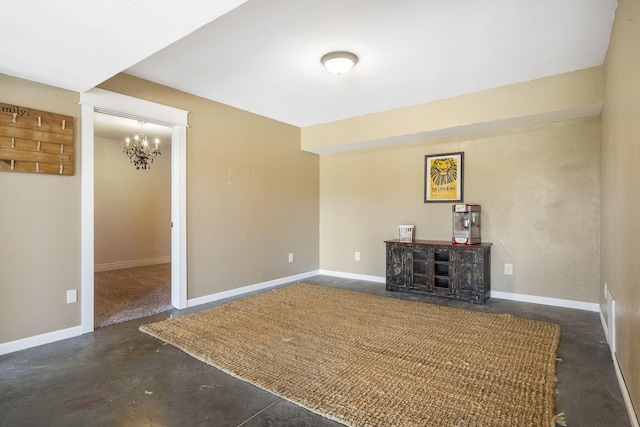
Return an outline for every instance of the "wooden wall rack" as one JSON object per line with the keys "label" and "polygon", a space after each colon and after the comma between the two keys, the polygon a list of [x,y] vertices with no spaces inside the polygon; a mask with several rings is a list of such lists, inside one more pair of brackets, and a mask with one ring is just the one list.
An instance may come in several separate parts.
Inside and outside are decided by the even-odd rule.
{"label": "wooden wall rack", "polygon": [[67,175],[74,175],[73,117],[4,103],[0,103],[0,171],[26,172],[46,174]]}

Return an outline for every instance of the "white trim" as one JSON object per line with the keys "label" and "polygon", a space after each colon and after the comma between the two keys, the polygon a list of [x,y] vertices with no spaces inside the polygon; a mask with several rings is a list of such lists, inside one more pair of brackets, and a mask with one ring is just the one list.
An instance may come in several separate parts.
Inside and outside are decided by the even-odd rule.
{"label": "white trim", "polygon": [[605,322],[605,317],[601,307],[599,311],[602,326],[607,342],[609,346],[614,367],[619,385],[628,414],[630,420],[633,427],[640,427],[639,419],[634,410],[633,404],[623,375],[617,359],[615,334],[616,336],[615,325],[615,300],[608,293],[607,298],[611,303],[608,314],[609,322]]}
{"label": "white trim", "polygon": [[605,320],[603,310],[602,312],[602,307],[600,307],[599,312],[600,319],[601,321],[601,325],[605,335],[605,338],[611,350],[610,336],[609,338],[608,328]]}
{"label": "white trim", "polygon": [[615,370],[618,381],[623,397],[628,414],[630,420],[633,427],[640,427],[639,419],[634,410],[633,403],[626,384],[617,359],[616,354],[613,354],[612,357]]}
{"label": "white trim", "polygon": [[386,277],[359,274],[343,272],[327,270],[319,270],[319,274],[355,280],[360,280],[373,282],[380,283],[386,283]]}
{"label": "white trim", "polygon": [[186,308],[187,282],[186,265],[186,130],[189,112],[172,107],[115,93],[95,88],[80,94],[81,114],[81,216],[81,325],[83,334],[94,331],[94,151],[94,131],[93,120],[94,110],[118,116],[142,120],[171,127],[172,131],[171,209],[172,215],[172,247],[171,252],[172,274],[172,305],[179,309]]}
{"label": "white trim", "polygon": [[[202,297],[193,299],[187,301],[188,307],[195,306],[260,290],[275,287],[284,284],[294,282],[318,275],[320,271],[316,270],[308,272],[247,286]],[[61,330],[4,343],[0,343],[0,355],[6,354],[62,340],[78,336],[84,334],[84,325]]]}
{"label": "white trim", "polygon": [[160,257],[145,259],[134,260],[117,262],[109,263],[97,264],[93,267],[95,272],[101,272],[117,270],[140,267],[148,266],[171,263],[171,256],[167,256],[165,257]]}
{"label": "white trim", "polygon": [[610,301],[609,312],[608,331],[608,335],[611,339],[607,341],[613,354],[617,351],[616,342],[617,344],[616,337],[616,300],[610,297],[609,303]]}
{"label": "white trim", "polygon": [[187,210],[186,173],[187,167],[186,156],[187,152],[186,145],[186,137],[186,126],[174,126],[172,130],[172,141],[180,142],[171,145],[171,158],[172,166],[171,186],[172,204],[171,209],[172,223],[171,234],[172,256],[171,283],[171,304],[178,309],[183,309],[187,307]]}
{"label": "white trim", "polygon": [[600,305],[599,310],[600,318],[605,337],[610,349],[612,356],[616,353],[616,326],[615,321],[616,317],[615,315],[616,305],[615,300],[611,298],[609,293],[607,297],[608,320],[605,320],[604,314]]}
{"label": "white trim", "polygon": [[91,107],[97,111],[116,116],[130,118],[136,120],[143,120],[147,122],[163,125],[169,127],[179,126],[188,127],[188,112],[184,110],[153,102],[123,95],[101,89],[95,88],[80,94],[80,104]]}
{"label": "white trim", "polygon": [[81,109],[81,236],[81,296],[80,300],[81,312],[81,323],[82,333],[89,333],[94,331],[94,107],[82,104]]}
{"label": "white trim", "polygon": [[[498,291],[491,291],[491,297],[498,299],[502,299],[553,306],[598,312],[600,308],[599,304],[595,303],[590,303],[578,301],[553,298],[527,295],[523,294],[510,293]],[[343,278],[381,283],[386,283],[386,277],[358,274],[320,269],[318,274]]]}
{"label": "white trim", "polygon": [[54,342],[78,336],[83,333],[81,325],[70,328],[46,333],[0,344],[0,355],[8,354],[14,352]]}
{"label": "white trim", "polygon": [[278,286],[284,284],[306,279],[320,274],[318,270],[309,272],[264,282],[233,289],[201,297],[190,299],[186,302],[188,307],[192,307],[224,299],[242,295],[252,292]]}
{"label": "white trim", "polygon": [[579,301],[545,297],[497,291],[491,290],[491,298],[525,302],[544,305],[561,307],[596,312],[600,310],[599,304]]}

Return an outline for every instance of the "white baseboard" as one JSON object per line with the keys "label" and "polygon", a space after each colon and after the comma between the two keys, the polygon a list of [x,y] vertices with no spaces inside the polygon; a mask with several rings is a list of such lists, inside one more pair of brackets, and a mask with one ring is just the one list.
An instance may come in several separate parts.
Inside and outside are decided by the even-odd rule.
{"label": "white baseboard", "polygon": [[[386,278],[380,276],[366,275],[321,269],[298,275],[252,285],[188,300],[187,306],[190,307],[244,294],[255,291],[277,286],[283,284],[298,280],[302,280],[317,275],[323,275],[348,279],[368,281],[378,283],[386,283]],[[600,312],[600,305],[596,303],[591,303],[579,301],[512,293],[497,291],[491,291],[492,298],[509,300],[582,310],[596,312]]]}
{"label": "white baseboard", "polygon": [[545,297],[497,291],[491,290],[491,296],[492,298],[516,301],[538,304],[552,306],[583,310],[587,311],[598,312],[600,308],[599,304],[579,301]]}
{"label": "white baseboard", "polygon": [[373,282],[380,283],[386,283],[386,278],[384,277],[358,274],[343,272],[327,270],[319,270],[318,274],[350,279],[355,280],[360,280]]}
{"label": "white baseboard", "polygon": [[[260,290],[271,288],[284,284],[301,280],[318,275],[322,275],[381,283],[386,283],[385,277],[358,274],[326,270],[316,270],[308,272],[260,283],[188,300],[187,307],[191,307]],[[70,328],[0,344],[0,355],[5,354],[77,336],[82,335],[82,326]],[[490,295],[494,298],[511,300],[586,310],[591,311],[600,311],[599,304],[511,293],[492,291]],[[111,269],[128,268],[140,266],[160,264],[170,262],[170,258],[157,258],[149,260],[141,260],[124,263],[101,264],[105,267],[114,267],[100,271],[107,271]],[[143,262],[145,264],[137,264]]]}
{"label": "white baseboard", "polygon": [[95,272],[100,272],[123,269],[141,267],[162,264],[171,263],[171,256],[167,256],[165,257],[161,257],[145,259],[126,261],[117,262],[109,263],[97,264],[93,267]]}
{"label": "white baseboard", "polygon": [[640,425],[638,417],[634,410],[633,404],[625,381],[623,376],[617,359],[616,354],[612,354],[613,362],[616,374],[623,397],[627,410],[629,418],[633,427],[640,427]]}
{"label": "white baseboard", "polygon": [[6,354],[42,345],[69,338],[78,336],[82,334],[82,330],[81,326],[73,327],[25,338],[0,344],[0,355]]}
{"label": "white baseboard", "polygon": [[320,274],[318,270],[300,274],[251,285],[246,286],[200,297],[187,300],[187,307],[192,307],[220,300],[245,294],[256,291],[270,288],[284,284],[301,280]]}
{"label": "white baseboard", "polygon": [[609,322],[614,323],[609,326],[600,307],[599,313],[602,326],[607,342],[609,346],[614,367],[619,385],[628,414],[630,420],[633,427],[640,427],[638,416],[636,415],[626,383],[618,362],[615,345],[615,303],[608,308],[612,311]]}
{"label": "white baseboard", "polygon": [[[509,300],[569,308],[596,312],[600,311],[600,306],[596,303],[592,303],[570,300],[536,296],[496,291],[491,291],[492,298]],[[384,277],[358,274],[327,270],[319,270],[318,274],[350,279],[368,281],[379,283],[386,283],[386,278]]]}
{"label": "white baseboard", "polygon": [[[6,354],[74,337],[82,335],[82,326],[77,326],[70,328],[51,332],[4,343],[0,343],[0,355]],[[214,294],[199,298],[192,299],[187,301],[187,306],[190,307],[251,292],[305,279],[319,274],[318,270],[309,272],[257,284]],[[163,262],[157,262],[156,264],[165,263]],[[125,269],[131,267],[121,267]],[[155,265],[153,264],[144,264],[147,265]]]}
{"label": "white baseboard", "polygon": [[604,332],[605,338],[611,349],[611,343],[609,335],[609,333],[607,325],[602,309],[600,307],[599,312],[599,314],[601,322],[601,326],[602,326]]}
{"label": "white baseboard", "polygon": [[[491,298],[511,300],[545,305],[584,310],[596,312],[600,311],[600,306],[596,303],[590,303],[578,301],[561,299],[520,294],[497,291],[491,291]],[[365,275],[334,271],[328,270],[319,270],[318,274],[357,280],[369,281],[379,283],[386,283],[386,278],[378,276]]]}

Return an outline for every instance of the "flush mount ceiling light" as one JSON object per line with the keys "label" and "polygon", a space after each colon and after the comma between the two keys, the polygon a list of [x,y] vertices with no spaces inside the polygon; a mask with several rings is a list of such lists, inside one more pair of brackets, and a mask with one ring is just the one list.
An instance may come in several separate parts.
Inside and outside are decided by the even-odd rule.
{"label": "flush mount ceiling light", "polygon": [[325,67],[328,71],[334,74],[339,75],[347,73],[358,61],[358,57],[354,54],[349,52],[341,51],[336,52],[331,52],[326,54],[321,58],[321,62]]}

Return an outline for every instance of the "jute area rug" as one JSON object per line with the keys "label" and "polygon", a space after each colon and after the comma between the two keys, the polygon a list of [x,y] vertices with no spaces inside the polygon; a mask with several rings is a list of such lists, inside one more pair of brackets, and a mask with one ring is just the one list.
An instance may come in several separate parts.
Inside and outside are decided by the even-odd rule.
{"label": "jute area rug", "polygon": [[142,326],[140,330],[173,345],[198,359],[321,415],[350,426],[553,426],[556,353],[561,333],[559,325],[523,319],[509,314],[490,314],[397,299],[309,284],[297,284],[231,302],[192,314]]}

